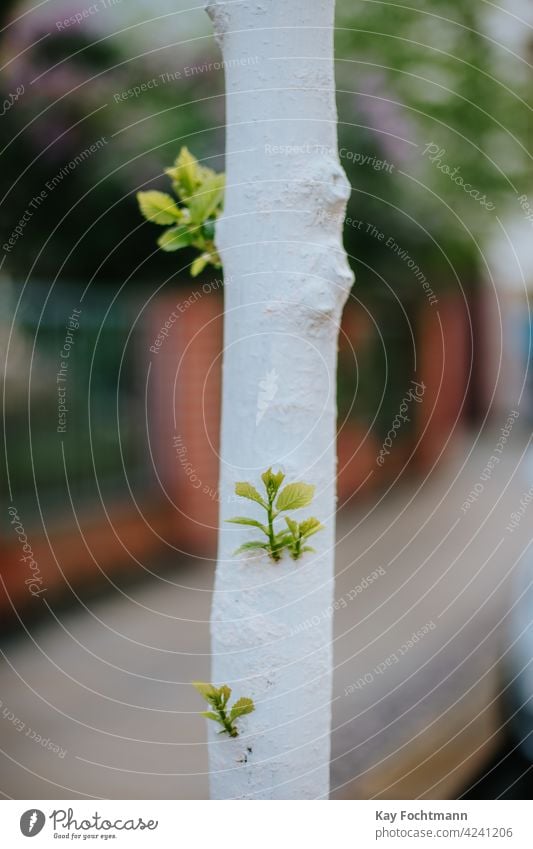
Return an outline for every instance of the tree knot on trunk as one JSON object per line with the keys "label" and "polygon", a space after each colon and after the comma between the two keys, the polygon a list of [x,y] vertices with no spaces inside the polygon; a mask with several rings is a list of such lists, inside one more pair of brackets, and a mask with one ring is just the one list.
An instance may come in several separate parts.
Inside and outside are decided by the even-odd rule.
{"label": "tree knot on trunk", "polygon": [[354,282],[354,276],[351,268],[348,263],[340,239],[328,239],[317,254],[313,270],[314,278],[306,284],[305,300],[310,308],[322,313],[327,317],[338,319]]}
{"label": "tree knot on trunk", "polygon": [[320,157],[315,160],[310,170],[310,178],[322,206],[327,207],[330,212],[339,211],[339,218],[343,216],[344,209],[351,193],[351,187],[343,169],[336,159],[329,157]]}

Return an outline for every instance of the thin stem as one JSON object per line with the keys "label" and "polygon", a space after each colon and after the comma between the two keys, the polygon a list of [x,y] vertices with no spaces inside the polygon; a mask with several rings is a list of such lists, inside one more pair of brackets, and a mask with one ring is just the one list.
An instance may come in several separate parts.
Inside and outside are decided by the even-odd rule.
{"label": "thin stem", "polygon": [[275,561],[279,561],[280,555],[277,549],[273,524],[274,517],[273,514],[273,499],[271,495],[268,496],[268,500],[269,498],[267,511],[268,521],[268,533],[271,552],[272,557]]}
{"label": "thin stem", "polygon": [[217,711],[222,722],[225,730],[232,738],[238,736],[238,732],[236,728],[232,725],[231,721],[228,717],[225,708],[217,706]]}

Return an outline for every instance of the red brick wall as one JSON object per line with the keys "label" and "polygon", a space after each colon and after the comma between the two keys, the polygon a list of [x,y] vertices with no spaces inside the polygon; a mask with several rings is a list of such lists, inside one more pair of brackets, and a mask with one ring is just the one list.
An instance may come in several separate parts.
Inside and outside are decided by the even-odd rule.
{"label": "red brick wall", "polygon": [[[52,535],[53,555],[45,537],[32,536],[32,544],[51,594],[66,587],[56,563],[56,558],[72,583],[103,579],[100,573],[120,569],[135,570],[139,568],[126,549],[141,560],[160,548],[159,535],[182,551],[208,557],[215,552],[218,510],[217,496],[222,342],[222,297],[219,291],[203,292],[202,283],[161,295],[152,303],[146,322],[146,355],[150,372],[147,397],[150,444],[161,487],[147,515],[140,516],[132,503],[119,504],[109,521],[96,510],[81,532],[71,526],[58,528]],[[417,406],[419,444],[416,450],[414,468],[424,471],[436,461],[460,420],[468,375],[470,348],[467,308],[460,297],[440,298],[438,311],[421,310],[417,327],[418,379],[427,385],[423,403]],[[384,470],[376,470],[375,460],[377,448],[375,437],[352,421],[345,422],[339,437],[339,504],[375,485],[386,485],[401,469],[411,449],[397,453]],[[18,541],[4,538],[2,548],[2,573],[8,595],[15,605],[33,603],[20,577]],[[346,312],[345,327],[352,337],[361,329],[353,306]],[[172,313],[177,315],[158,347],[152,344]],[[10,610],[10,601],[4,590],[0,597],[0,608]]]}
{"label": "red brick wall", "polygon": [[221,391],[222,299],[216,291],[203,292],[201,283],[187,291],[171,293],[160,297],[151,312],[150,323],[154,340],[173,312],[177,315],[157,353],[149,352],[151,360],[151,419],[157,470],[168,496],[173,503],[179,535],[178,544],[186,551],[213,551],[216,540],[218,513],[217,487],[218,483],[219,416]]}
{"label": "red brick wall", "polygon": [[417,430],[420,435],[415,454],[416,465],[421,471],[432,466],[449,445],[460,426],[465,402],[471,362],[471,343],[468,315],[468,306],[462,295],[451,294],[439,299],[438,309],[430,311],[425,307],[419,310],[417,329],[417,349],[419,360],[418,380],[426,385],[422,403],[417,406]]}

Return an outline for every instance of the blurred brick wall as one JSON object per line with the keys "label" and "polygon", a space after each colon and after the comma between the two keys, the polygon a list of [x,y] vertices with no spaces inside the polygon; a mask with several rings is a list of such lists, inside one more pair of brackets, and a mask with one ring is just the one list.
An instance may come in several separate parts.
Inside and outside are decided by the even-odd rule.
{"label": "blurred brick wall", "polygon": [[443,454],[460,428],[466,400],[471,369],[473,341],[471,337],[469,317],[469,305],[462,295],[450,294],[439,299],[438,309],[430,312],[425,308],[419,311],[417,326],[417,347],[419,359],[418,380],[425,384],[424,403],[417,406],[417,429],[420,434],[415,452],[416,468],[422,472],[430,468]]}
{"label": "blurred brick wall", "polygon": [[[50,543],[40,528],[32,532],[32,542],[48,587],[48,597],[69,591],[65,579],[75,587],[85,582],[105,581],[105,574],[120,570],[139,573],[143,559],[159,553],[167,542],[167,549],[209,557],[215,554],[218,513],[218,461],[221,388],[222,298],[219,291],[203,292],[201,284],[158,295],[147,312],[145,353],[139,357],[140,382],[147,378],[147,420],[151,455],[159,485],[140,512],[135,505],[124,500],[106,516],[96,505],[80,529],[64,524],[49,530]],[[421,310],[417,324],[418,379],[426,384],[424,403],[417,406],[416,431],[405,444],[399,444],[382,469],[376,467],[377,439],[360,423],[349,418],[341,427],[338,444],[339,464],[339,505],[377,486],[391,485],[397,476],[403,476],[406,465],[422,474],[437,461],[461,420],[470,364],[469,308],[460,297],[450,296],[440,299],[438,311]],[[29,597],[20,572],[20,544],[9,535],[1,541],[3,589],[0,593],[0,609],[10,612],[12,605],[25,607],[38,601]],[[356,305],[349,304],[343,323],[347,334],[358,336],[360,328]],[[153,344],[172,313],[176,315],[157,347]]]}
{"label": "blurred brick wall", "polygon": [[215,545],[218,516],[218,489],[219,414],[221,395],[222,299],[216,292],[203,293],[200,284],[198,289],[174,291],[158,298],[149,315],[153,340],[174,312],[178,317],[168,330],[168,335],[155,353],[151,352],[151,372],[150,417],[153,424],[152,441],[158,475],[176,513],[176,541],[181,549],[212,553]]}

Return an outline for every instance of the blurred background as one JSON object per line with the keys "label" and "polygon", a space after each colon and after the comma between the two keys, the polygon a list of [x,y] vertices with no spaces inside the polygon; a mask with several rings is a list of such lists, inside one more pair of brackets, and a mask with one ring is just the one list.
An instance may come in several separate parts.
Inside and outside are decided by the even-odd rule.
{"label": "blurred background", "polygon": [[[168,189],[164,172],[184,144],[214,170],[224,170],[224,78],[221,58],[205,12],[177,0],[52,0],[42,3],[4,1],[0,11],[1,89],[1,183],[0,346],[3,356],[3,509],[0,514],[2,657],[0,672],[0,741],[3,796],[17,798],[203,798],[207,795],[205,729],[190,679],[209,679],[209,606],[216,544],[222,281],[215,271],[189,277],[190,253],[165,254],[155,248],[156,228],[141,220],[134,193],[146,187]],[[344,238],[356,279],[343,319],[339,356],[339,491],[332,786],[335,798],[528,798],[533,786],[532,560],[533,472],[530,450],[533,414],[530,296],[533,286],[533,8],[526,0],[508,0],[505,11],[483,1],[431,0],[411,7],[379,0],[337,0],[336,68],[340,158],[352,186]],[[405,402],[410,411],[398,429],[392,425]]]}

